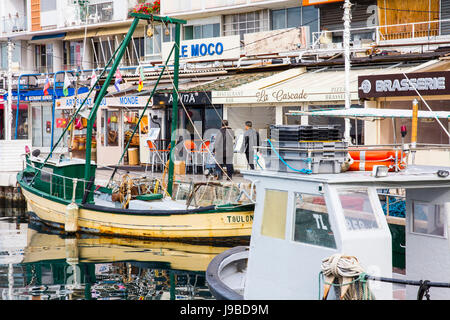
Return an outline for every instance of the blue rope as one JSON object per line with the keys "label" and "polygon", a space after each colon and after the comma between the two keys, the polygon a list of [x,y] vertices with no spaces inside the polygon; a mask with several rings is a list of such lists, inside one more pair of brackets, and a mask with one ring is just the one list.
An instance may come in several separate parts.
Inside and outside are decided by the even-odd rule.
{"label": "blue rope", "polygon": [[302,173],[305,174],[311,174],[312,172],[312,170],[308,169],[296,169],[292,167],[287,163],[286,162],[279,154],[275,149],[272,144],[270,140],[271,139],[266,140],[268,141],[271,147],[271,148],[278,157],[287,167],[296,172]]}
{"label": "blue rope", "polygon": [[258,155],[255,153],[254,158],[257,165],[262,169],[263,169],[259,162],[259,158],[260,159]]}

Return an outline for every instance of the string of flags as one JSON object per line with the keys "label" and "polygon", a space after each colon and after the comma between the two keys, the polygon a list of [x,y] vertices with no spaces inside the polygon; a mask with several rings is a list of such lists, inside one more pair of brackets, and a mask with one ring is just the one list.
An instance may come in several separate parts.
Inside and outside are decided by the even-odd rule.
{"label": "string of flags", "polygon": [[118,93],[119,91],[120,93],[120,84],[122,81],[122,77],[120,72],[119,69],[117,69],[115,75],[115,81],[114,85]]}

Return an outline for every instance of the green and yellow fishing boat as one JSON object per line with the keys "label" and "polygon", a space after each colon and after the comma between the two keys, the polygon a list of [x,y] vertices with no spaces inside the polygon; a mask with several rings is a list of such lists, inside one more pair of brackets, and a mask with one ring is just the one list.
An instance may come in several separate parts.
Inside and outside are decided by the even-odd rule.
{"label": "green and yellow fishing boat", "polygon": [[[49,154],[45,159],[36,154],[26,153],[26,165],[23,171],[18,173],[17,179],[27,203],[28,209],[33,215],[46,224],[70,232],[82,232],[142,238],[189,240],[224,239],[228,240],[249,239],[253,220],[254,203],[250,201],[246,203],[237,200],[220,204],[213,202],[209,204],[194,201],[195,205],[191,205],[191,201],[179,202],[172,197],[174,181],[174,166],[172,154],[175,148],[176,137],[175,132],[178,120],[178,84],[180,29],[186,21],[167,17],[130,13],[134,19],[126,36],[109,61],[98,78],[97,83],[105,72],[108,71],[105,81],[96,94],[95,102],[87,118],[86,159],[76,159],[52,158],[53,151],[84,106],[85,102],[97,86],[92,87],[84,101],[76,111]],[[173,91],[171,153],[169,157],[167,188],[147,188],[146,192],[132,196],[133,180],[124,176],[118,192],[109,182],[106,186],[95,185],[96,163],[91,161],[92,131],[98,108],[105,95],[125,51],[140,20],[154,21],[175,25],[175,42],[139,120],[119,162],[120,163],[147,109],[169,60],[174,52]],[[110,183],[116,172],[114,170]],[[190,199],[196,198],[192,193]],[[194,187],[192,192],[199,189]]]}

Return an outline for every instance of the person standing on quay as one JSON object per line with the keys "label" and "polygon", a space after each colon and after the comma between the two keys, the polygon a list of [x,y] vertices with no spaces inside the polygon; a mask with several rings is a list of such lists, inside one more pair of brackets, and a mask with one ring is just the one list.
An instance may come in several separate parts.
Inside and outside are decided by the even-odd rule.
{"label": "person standing on quay", "polygon": [[222,126],[217,134],[213,152],[215,153],[216,162],[216,168],[219,181],[222,178],[223,174],[223,166],[226,166],[227,174],[228,178],[231,179],[234,172],[233,162],[234,148],[234,132],[228,125],[228,120],[222,120]]}
{"label": "person standing on quay", "polygon": [[250,121],[246,121],[245,124],[245,131],[243,137],[243,141],[241,149],[241,153],[245,153],[250,169],[254,170],[255,168],[255,164],[254,166],[255,161],[254,157],[255,153],[255,147],[258,147],[260,142],[259,139],[259,134],[256,130],[252,128],[252,122]]}

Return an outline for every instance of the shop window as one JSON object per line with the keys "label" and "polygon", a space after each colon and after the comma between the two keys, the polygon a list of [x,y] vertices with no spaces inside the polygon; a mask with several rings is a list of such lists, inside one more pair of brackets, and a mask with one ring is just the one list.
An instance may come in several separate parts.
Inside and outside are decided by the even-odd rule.
{"label": "shop window", "polygon": [[[50,147],[51,145],[52,112],[52,104],[43,104],[41,105],[37,104],[31,106],[32,122],[32,143],[33,147]],[[62,134],[64,128],[58,128],[57,119],[67,117],[62,113],[66,111],[59,110],[55,110],[55,117],[54,138],[55,142],[58,137]],[[62,140],[58,147],[67,147],[67,132],[66,135]]]}
{"label": "shop window", "polygon": [[369,197],[368,190],[364,188],[357,190],[345,189],[338,189],[338,194],[345,219],[347,230],[361,230],[376,229],[380,227],[376,217],[372,203]]}
{"label": "shop window", "polygon": [[[123,113],[124,119],[124,145],[126,145],[130,139],[131,136],[136,127],[138,121],[140,116],[138,111],[128,111]],[[136,132],[131,141],[129,147],[139,147],[139,132],[137,129]],[[141,127],[142,129],[142,124]]]}
{"label": "shop window", "polygon": [[295,193],[295,218],[294,241],[304,243],[330,248],[336,248],[336,244],[334,234],[329,220],[329,216],[324,197],[320,195],[314,195],[299,193]]}
{"label": "shop window", "polygon": [[[17,122],[18,126],[17,127],[17,139],[28,139],[28,108],[26,104],[24,105],[20,105]],[[17,106],[18,105],[13,105],[12,108],[12,117],[13,115],[12,124],[12,138],[16,137],[15,136],[16,128]]]}
{"label": "shop window", "polygon": [[102,146],[119,146],[119,138],[118,140],[119,132],[119,112],[117,111],[106,110],[102,110],[101,115],[101,142]]}
{"label": "shop window", "polygon": [[435,236],[446,237],[445,231],[447,224],[446,220],[445,207],[444,205],[435,204],[417,201],[413,201],[413,232],[426,235],[431,235]]}
{"label": "shop window", "polygon": [[288,195],[287,191],[272,190],[266,189],[265,194],[263,216],[262,224],[261,229],[261,234],[265,236],[281,239],[285,239],[286,214]]}

